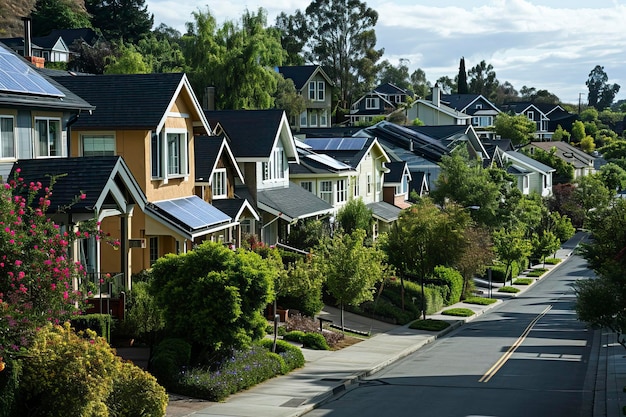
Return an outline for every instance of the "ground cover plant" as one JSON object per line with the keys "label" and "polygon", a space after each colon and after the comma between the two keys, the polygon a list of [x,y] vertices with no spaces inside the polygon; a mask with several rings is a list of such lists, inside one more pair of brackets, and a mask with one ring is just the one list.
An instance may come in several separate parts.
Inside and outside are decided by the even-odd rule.
{"label": "ground cover plant", "polygon": [[430,319],[419,319],[412,322],[409,326],[409,328],[413,329],[431,331],[441,331],[449,327],[450,323],[442,320]]}
{"label": "ground cover plant", "polygon": [[489,305],[497,302],[498,300],[497,299],[480,297],[470,297],[463,300],[464,303],[480,305]]}
{"label": "ground cover plant", "polygon": [[547,273],[547,269],[543,268],[536,268],[527,273],[528,278],[529,277],[538,277],[542,276],[546,271]]}
{"label": "ground cover plant", "polygon": [[446,315],[464,317],[469,317],[475,314],[471,309],[465,308],[453,308],[442,311],[442,315]]}
{"label": "ground cover plant", "polygon": [[504,286],[500,288],[499,287],[498,292],[507,293],[518,293],[520,290],[517,288],[509,286]]}
{"label": "ground cover plant", "polygon": [[513,283],[515,285],[531,285],[534,281],[534,279],[530,278],[516,278]]}
{"label": "ground cover plant", "polygon": [[546,264],[551,265],[555,265],[561,262],[562,260],[558,258],[546,258],[543,263]]}

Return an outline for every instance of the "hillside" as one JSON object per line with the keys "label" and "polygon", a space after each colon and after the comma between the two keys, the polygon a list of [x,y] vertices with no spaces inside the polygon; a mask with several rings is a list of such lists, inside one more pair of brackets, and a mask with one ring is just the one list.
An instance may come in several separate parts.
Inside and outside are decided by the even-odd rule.
{"label": "hillside", "polygon": [[[23,24],[21,18],[25,16],[29,16],[36,4],[36,0],[0,0],[0,37],[19,37],[23,36]],[[85,9],[84,0],[67,0],[68,3],[75,3],[77,8]]]}

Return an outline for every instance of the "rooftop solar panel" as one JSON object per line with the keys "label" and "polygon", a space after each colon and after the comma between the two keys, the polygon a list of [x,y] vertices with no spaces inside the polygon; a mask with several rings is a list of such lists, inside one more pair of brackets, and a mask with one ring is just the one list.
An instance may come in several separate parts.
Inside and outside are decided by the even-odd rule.
{"label": "rooftop solar panel", "polygon": [[346,138],[308,138],[303,141],[312,147],[312,149],[321,151],[322,150],[361,150],[365,145],[367,138],[359,137],[355,138],[350,137]]}
{"label": "rooftop solar panel", "polygon": [[213,206],[196,196],[157,202],[153,204],[169,218],[185,225],[192,230],[197,230],[231,220],[231,218]]}
{"label": "rooftop solar panel", "polygon": [[343,163],[327,155],[321,154],[310,154],[305,156],[306,157],[321,163],[333,169],[342,170],[348,170],[352,168],[348,165]]}
{"label": "rooftop solar panel", "polygon": [[65,95],[24,62],[17,56],[3,47],[0,47],[0,90],[12,92],[51,96],[56,97],[64,97]]}

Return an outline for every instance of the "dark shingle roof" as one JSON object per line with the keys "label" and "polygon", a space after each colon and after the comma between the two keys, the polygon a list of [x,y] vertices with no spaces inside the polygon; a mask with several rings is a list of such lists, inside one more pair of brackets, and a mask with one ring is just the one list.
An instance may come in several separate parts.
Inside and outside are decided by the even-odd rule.
{"label": "dark shingle roof", "polygon": [[[20,160],[14,164],[9,178],[13,178],[14,173],[17,168],[21,169],[19,176],[23,178],[25,183],[35,182],[41,182],[44,187],[49,187],[52,176],[56,176],[56,181],[53,186],[53,190],[49,212],[54,213],[63,208],[71,205],[71,209],[65,211],[93,213],[96,204],[102,193],[107,188],[107,184],[111,179],[112,174],[117,168],[118,164],[123,161],[121,156],[108,156],[104,157],[83,157],[48,159],[40,159]],[[87,196],[84,200],[76,199],[83,193]]]}
{"label": "dark shingle roof", "polygon": [[271,109],[273,110],[239,110],[205,111],[206,116],[213,131],[218,123],[223,129],[229,141],[230,148],[236,158],[257,157],[268,157],[271,153],[278,133],[281,126],[281,122],[283,115],[283,110]]}
{"label": "dark shingle roof", "polygon": [[449,138],[455,135],[461,134],[465,133],[467,129],[467,125],[442,125],[440,126],[405,126],[409,129],[433,138],[441,140]]}
{"label": "dark shingle roof", "polygon": [[441,101],[450,107],[458,111],[462,111],[480,96],[479,94],[441,94]]}
{"label": "dark shingle roof", "polygon": [[305,85],[305,84],[311,77],[318,67],[319,66],[313,65],[306,65],[302,66],[282,66],[278,67],[278,72],[283,75],[284,79],[291,79],[294,83],[296,90],[301,90]]}
{"label": "dark shingle roof", "polygon": [[209,180],[224,138],[223,136],[211,136],[203,135],[194,137],[194,156],[196,176],[196,181],[207,181]]}
{"label": "dark shingle roof", "polygon": [[[222,212],[229,216],[236,221],[239,221],[238,216],[244,207],[247,200],[240,198],[234,198],[230,199],[220,199],[212,201],[212,205]],[[258,215],[250,203],[248,206],[258,217]]]}
{"label": "dark shingle roof", "polygon": [[[350,149],[345,149],[340,145],[336,148],[330,147],[328,146],[332,139],[342,139],[340,138],[326,138],[310,138],[304,139],[301,141],[310,146],[315,152],[327,155],[337,160],[354,168],[356,168],[372,145],[374,141],[374,137],[360,137],[342,138],[346,141],[352,141],[353,144],[355,139],[362,139],[358,148],[350,147]],[[341,142],[335,141],[336,144]]]}
{"label": "dark shingle roof", "polygon": [[332,206],[312,193],[290,181],[288,188],[278,188],[267,190],[258,191],[258,200],[259,206],[263,205],[274,212],[281,214],[281,217],[288,221],[296,220],[330,212],[334,209]]}
{"label": "dark shingle roof", "polygon": [[376,87],[373,91],[383,94],[390,95],[411,95],[411,93],[406,90],[399,87],[391,83],[385,83]]}
{"label": "dark shingle roof", "polygon": [[450,150],[438,140],[405,127],[386,122],[380,122],[375,125],[364,129],[372,135],[381,139],[385,140],[410,151],[417,155],[434,162],[440,162],[442,156],[450,153]]}
{"label": "dark shingle roof", "polygon": [[398,219],[402,209],[383,201],[379,202],[375,202],[367,204],[367,208],[371,210],[374,217],[386,223],[390,223]]}
{"label": "dark shingle roof", "polygon": [[54,76],[55,80],[96,106],[96,110],[90,115],[80,116],[74,127],[85,128],[147,129],[155,129],[167,112],[173,98],[185,76],[183,73],[161,73],[157,74],[92,75],[88,76]]}
{"label": "dark shingle roof", "polygon": [[384,179],[385,183],[401,183],[402,179],[407,163],[404,161],[395,161],[393,162],[385,163],[385,167],[389,169],[389,173],[385,173]]}
{"label": "dark shingle roof", "polygon": [[50,35],[60,36],[63,39],[67,46],[71,48],[72,45],[75,40],[82,40],[91,45],[93,45],[95,40],[96,40],[100,37],[93,29],[89,28],[81,28],[77,29],[61,29],[53,30]]}

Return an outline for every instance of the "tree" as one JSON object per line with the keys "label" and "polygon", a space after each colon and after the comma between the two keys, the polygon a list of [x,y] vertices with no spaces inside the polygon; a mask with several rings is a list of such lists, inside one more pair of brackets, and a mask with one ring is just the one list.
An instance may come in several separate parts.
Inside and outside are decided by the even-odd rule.
{"label": "tree", "polygon": [[93,26],[100,29],[106,39],[112,40],[121,40],[133,44],[149,34],[152,28],[154,21],[154,16],[148,12],[145,0],[85,0],[85,5],[88,13],[92,15],[92,22]]}
{"label": "tree", "polygon": [[626,170],[614,163],[607,163],[601,167],[598,173],[599,176],[602,181],[609,190],[614,193],[623,189],[626,188]]}
{"label": "tree", "polygon": [[307,103],[304,97],[297,92],[293,80],[284,78],[280,73],[276,72],[277,86],[274,98],[274,103],[276,108],[285,110],[288,120],[299,116],[306,108]]}
{"label": "tree", "polygon": [[583,151],[589,154],[590,154],[594,151],[596,147],[595,142],[593,137],[589,135],[586,135],[580,142],[580,146]]}
{"label": "tree", "polygon": [[569,144],[571,136],[570,133],[563,129],[561,125],[559,124],[556,129],[552,136],[552,141],[561,141],[568,142]]}
{"label": "tree", "polygon": [[542,163],[555,169],[553,176],[553,184],[569,183],[573,181],[574,177],[574,166],[556,155],[556,147],[553,147],[548,151],[538,148],[534,149],[533,153],[529,156]]}
{"label": "tree", "polygon": [[457,94],[467,94],[469,91],[467,81],[467,74],[465,66],[465,61],[463,56],[460,60],[458,77],[457,78],[458,82],[457,83]]}
{"label": "tree", "polygon": [[613,161],[617,160],[626,159],[626,140],[617,140],[610,143],[605,146],[600,150],[603,156],[606,160]]}
{"label": "tree", "polygon": [[325,245],[320,246],[317,251],[317,257],[323,257],[323,264],[322,269],[326,278],[326,283],[329,293],[335,298],[341,309],[341,326],[344,330],[344,318],[343,312],[346,305],[356,306],[363,302],[372,300],[376,284],[384,279],[386,271],[386,265],[384,261],[384,252],[375,247],[368,247],[364,245],[365,231],[357,228],[352,234],[337,234]]}
{"label": "tree", "polygon": [[588,96],[588,104],[594,107],[598,110],[604,110],[605,108],[610,107],[613,102],[616,95],[620,89],[620,85],[616,84],[608,84],[608,76],[604,70],[604,66],[596,65],[589,74],[589,78],[586,82],[589,91]]}
{"label": "tree", "polygon": [[162,25],[151,34],[140,40],[135,47],[136,51],[142,55],[143,60],[153,73],[186,72],[185,58],[180,47],[180,34],[177,39],[175,29],[165,27]]}
{"label": "tree", "polygon": [[69,67],[74,71],[92,74],[103,74],[107,63],[111,57],[115,55],[115,50],[109,42],[101,41],[92,46],[84,42],[76,41],[74,45],[76,53],[72,54]]}
{"label": "tree", "polygon": [[[505,273],[505,283],[509,276],[513,263],[518,262],[530,256],[532,248],[531,242],[526,238],[524,236],[524,230],[521,228],[513,228],[508,230],[504,228],[501,228],[493,233],[493,237],[494,247],[499,260],[506,266]],[[511,285],[513,278],[511,275]]]}
{"label": "tree", "polygon": [[560,100],[555,94],[551,93],[547,90],[537,90],[536,88],[532,87],[523,86],[520,91],[521,95],[521,99],[524,101],[529,101],[533,103],[538,103],[559,104]]}
{"label": "tree", "polygon": [[576,204],[580,207],[583,218],[583,227],[588,219],[592,211],[599,209],[608,205],[611,198],[611,194],[603,182],[598,174],[593,174],[580,177],[576,180],[576,186],[573,192],[572,197]]}
{"label": "tree", "polygon": [[455,92],[455,90],[457,83],[456,81],[447,76],[443,76],[436,80],[436,84],[440,87],[441,91],[445,94],[451,94]]}
{"label": "tree", "polygon": [[303,65],[305,62],[303,55],[303,49],[309,37],[309,33],[306,27],[306,19],[303,13],[298,9],[294,15],[288,15],[282,11],[276,18],[275,28],[280,31],[281,40],[281,44],[286,53],[284,65]]}
{"label": "tree", "polygon": [[496,94],[494,100],[495,104],[501,104],[515,101],[519,100],[519,94],[512,84],[506,80],[505,82],[499,85],[496,90]]}
{"label": "tree", "polygon": [[179,255],[170,254],[161,258],[153,265],[150,291],[164,311],[166,330],[171,336],[183,338],[199,347],[215,351],[222,349],[246,346],[263,336],[266,323],[262,311],[273,298],[274,280],[278,272],[272,262],[255,253],[241,249],[235,252],[216,242],[206,241],[192,251]]}
{"label": "tree", "polygon": [[496,134],[503,138],[510,139],[514,146],[518,146],[526,144],[534,139],[534,134],[536,131],[536,124],[523,114],[517,115],[510,115],[505,113],[501,113],[496,116],[495,125]]}
{"label": "tree", "polygon": [[397,66],[393,66],[389,61],[385,60],[379,65],[378,80],[378,84],[390,83],[400,88],[407,90],[412,90],[409,73],[408,65],[408,60],[404,59],[400,59]]}
{"label": "tree", "polygon": [[144,55],[138,52],[134,46],[132,45],[127,46],[121,45],[116,55],[110,56],[105,69],[105,74],[144,74],[151,73],[151,68],[144,60]]}
{"label": "tree", "polygon": [[33,36],[37,37],[49,35],[53,29],[69,29],[88,28],[92,27],[90,22],[89,15],[84,7],[80,7],[80,3],[69,0],[37,0],[35,7],[31,15],[32,19]]}
{"label": "tree", "polygon": [[464,281],[463,290],[463,299],[467,297],[472,293],[473,287],[473,278],[480,275],[485,272],[486,267],[492,263],[494,258],[493,244],[488,230],[482,227],[470,226],[465,231],[465,237],[466,247],[457,261],[455,265],[456,268],[462,276]]}
{"label": "tree", "polygon": [[584,123],[582,121],[578,120],[572,124],[571,138],[573,143],[579,143],[584,139],[586,135]]}
{"label": "tree", "polygon": [[375,49],[376,43],[375,25],[378,19],[378,13],[359,0],[313,0],[305,10],[307,38],[305,57],[306,61],[315,63],[324,67],[328,75],[335,84],[339,91],[338,104],[340,108],[347,109],[351,105],[353,96],[358,96],[363,92],[368,91],[372,88],[376,75],[376,63],[384,53],[382,49]]}
{"label": "tree", "polygon": [[432,87],[431,83],[427,80],[425,72],[422,69],[418,68],[410,75],[411,87],[412,90],[415,94],[416,98],[424,98],[428,96],[431,92]]}
{"label": "tree", "polygon": [[221,28],[217,25],[214,17],[207,8],[205,12],[199,11],[193,13],[194,22],[187,22],[187,34],[182,37],[183,52],[190,71],[190,79],[196,92],[203,91],[206,86],[216,86],[216,100],[215,104],[217,109],[266,109],[274,106],[273,99],[277,87],[278,79],[275,75],[274,67],[282,64],[284,52],[280,43],[280,33],[274,29],[266,29],[266,13],[262,8],[256,13],[245,10],[240,22],[226,21]]}
{"label": "tree", "polygon": [[548,230],[544,230],[539,234],[535,233],[531,239],[532,251],[532,255],[536,257],[542,261],[545,266],[545,258],[550,255],[554,254],[560,247],[561,243],[557,236],[552,232]]}
{"label": "tree", "polygon": [[367,236],[371,236],[372,232],[372,225],[374,220],[372,216],[372,210],[367,207],[361,198],[349,200],[349,202],[339,209],[337,216],[338,223],[344,233],[351,234],[358,229],[364,230]]}
{"label": "tree", "polygon": [[482,95],[488,99],[493,99],[495,96],[499,82],[496,77],[496,74],[491,64],[487,64],[484,60],[479,63],[468,71],[469,84],[469,92]]}

